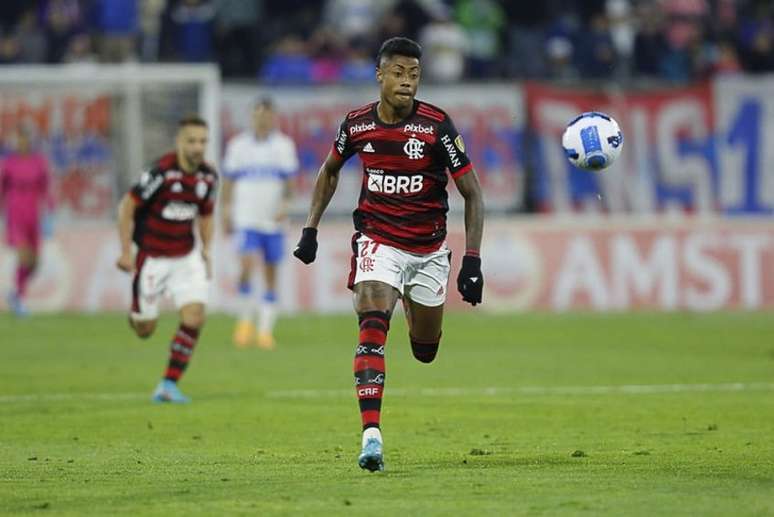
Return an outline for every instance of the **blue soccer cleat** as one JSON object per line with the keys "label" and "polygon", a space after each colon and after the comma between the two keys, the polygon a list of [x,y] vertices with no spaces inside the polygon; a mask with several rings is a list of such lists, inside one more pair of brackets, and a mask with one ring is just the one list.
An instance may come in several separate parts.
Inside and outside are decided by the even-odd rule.
{"label": "blue soccer cleat", "polygon": [[164,379],[158,385],[152,396],[152,401],[159,403],[172,403],[183,404],[188,403],[192,400],[181,393],[176,383],[170,380]]}
{"label": "blue soccer cleat", "polygon": [[376,438],[369,438],[363,447],[358,459],[358,463],[361,468],[372,472],[384,470],[383,454],[381,441]]}
{"label": "blue soccer cleat", "polygon": [[14,315],[21,318],[29,316],[29,311],[21,298],[16,293],[12,292],[7,296],[7,301],[9,308]]}

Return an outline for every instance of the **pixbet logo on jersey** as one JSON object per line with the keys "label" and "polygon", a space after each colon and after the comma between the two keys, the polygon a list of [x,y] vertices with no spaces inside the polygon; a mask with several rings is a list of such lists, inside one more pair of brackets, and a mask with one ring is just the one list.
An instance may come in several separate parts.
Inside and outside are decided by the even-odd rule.
{"label": "pixbet logo on jersey", "polygon": [[368,191],[377,192],[387,194],[407,194],[420,192],[423,187],[423,175],[401,176],[385,175],[381,169],[367,169],[368,175]]}
{"label": "pixbet logo on jersey", "polygon": [[373,122],[367,123],[355,124],[349,128],[349,132],[350,136],[367,131],[374,130],[376,129],[376,125],[375,121],[371,121]]}
{"label": "pixbet logo on jersey", "polygon": [[407,133],[415,133],[431,135],[434,134],[434,126],[424,126],[420,124],[406,124],[403,131]]}

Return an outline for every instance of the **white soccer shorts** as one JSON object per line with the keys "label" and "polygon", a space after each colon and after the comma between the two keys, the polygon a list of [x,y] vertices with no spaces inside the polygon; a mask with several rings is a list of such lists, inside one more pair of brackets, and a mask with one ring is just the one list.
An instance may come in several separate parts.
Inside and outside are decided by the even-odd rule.
{"label": "white soccer shorts", "polygon": [[366,281],[379,281],[393,286],[403,297],[407,297],[415,302],[425,306],[432,307],[443,305],[446,299],[448,281],[450,272],[450,253],[445,242],[439,250],[426,254],[415,254],[373,241],[369,236],[357,234],[353,246],[353,261],[348,283],[350,288],[358,283]]}
{"label": "white soccer shorts", "polygon": [[180,257],[159,257],[143,256],[139,257],[132,288],[133,293],[132,302],[131,318],[136,321],[156,320],[159,313],[159,303],[162,296],[167,296],[171,298],[176,309],[192,303],[207,303],[209,287],[205,263],[199,250],[194,250],[187,255]]}

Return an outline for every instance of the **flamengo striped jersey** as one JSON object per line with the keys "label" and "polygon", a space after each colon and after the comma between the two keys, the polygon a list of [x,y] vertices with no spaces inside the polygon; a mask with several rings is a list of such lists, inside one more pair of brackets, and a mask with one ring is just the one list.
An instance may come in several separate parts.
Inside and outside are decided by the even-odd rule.
{"label": "flamengo striped jersey", "polygon": [[142,253],[152,256],[180,256],[188,254],[194,248],[193,221],[198,216],[207,216],[213,213],[217,181],[217,173],[209,164],[202,164],[195,172],[187,173],[180,168],[175,152],[162,157],[148,170],[143,172],[138,182],[131,189],[130,194],[138,204],[135,214],[133,239]]}
{"label": "flamengo striped jersey", "polygon": [[358,206],[353,215],[355,228],[375,241],[414,253],[426,254],[438,250],[446,239],[446,214],[448,210],[447,169],[455,180],[473,169],[465,150],[464,144],[449,116],[442,110],[428,103],[415,100],[411,114],[398,124],[385,124],[378,118],[376,101],[350,112],[340,127],[332,152],[345,161],[357,153],[362,162],[364,173]]}

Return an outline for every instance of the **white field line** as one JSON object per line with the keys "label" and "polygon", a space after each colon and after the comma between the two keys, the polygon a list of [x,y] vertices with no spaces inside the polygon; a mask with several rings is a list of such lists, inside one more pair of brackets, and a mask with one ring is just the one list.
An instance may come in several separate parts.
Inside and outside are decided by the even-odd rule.
{"label": "white field line", "polygon": [[[774,383],[754,382],[756,383],[727,383],[681,384],[627,385],[592,386],[535,386],[513,387],[459,388],[421,388],[417,389],[385,388],[385,396],[413,396],[436,397],[517,395],[526,396],[565,395],[607,395],[611,394],[634,395],[662,394],[667,393],[716,392],[774,391]],[[330,390],[299,389],[270,391],[265,394],[269,398],[311,398],[352,397],[355,390]]]}
{"label": "white field line", "polygon": [[[638,395],[680,393],[774,391],[774,383],[755,382],[751,383],[733,383],[673,384],[632,385],[587,386],[526,386],[522,387],[448,388],[421,388],[417,389],[389,388],[385,390],[387,396],[457,397],[462,396],[501,396],[505,395],[528,396],[567,395],[583,396],[592,395]],[[55,393],[51,394],[30,394],[0,395],[0,404],[11,404],[29,402],[62,402],[94,400],[111,402],[141,400],[149,398],[148,393]],[[353,397],[354,389],[325,390],[321,389],[270,390],[264,394],[266,398],[324,398]]]}
{"label": "white field line", "polygon": [[6,395],[0,395],[0,404],[8,404],[28,402],[63,402],[88,400],[107,401],[135,400],[145,398],[150,399],[150,395],[146,393],[52,393],[50,394],[28,394]]}

